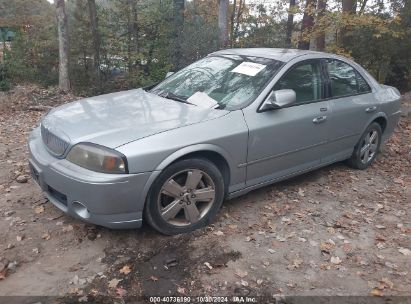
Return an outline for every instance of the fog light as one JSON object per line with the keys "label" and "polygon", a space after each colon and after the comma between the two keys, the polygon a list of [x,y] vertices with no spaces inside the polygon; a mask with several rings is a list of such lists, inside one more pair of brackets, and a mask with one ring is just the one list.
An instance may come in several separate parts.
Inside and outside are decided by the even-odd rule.
{"label": "fog light", "polygon": [[81,203],[77,201],[73,201],[72,206],[74,212],[80,217],[84,219],[86,219],[90,217],[90,214],[86,206],[85,206]]}

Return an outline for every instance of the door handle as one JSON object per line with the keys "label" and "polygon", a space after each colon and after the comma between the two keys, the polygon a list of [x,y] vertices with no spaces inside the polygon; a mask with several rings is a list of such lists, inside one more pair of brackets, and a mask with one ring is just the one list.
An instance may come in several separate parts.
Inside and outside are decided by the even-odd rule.
{"label": "door handle", "polygon": [[322,123],[322,122],[326,121],[327,117],[328,116],[319,116],[321,117],[317,117],[313,119],[313,123],[316,124]]}
{"label": "door handle", "polygon": [[368,113],[371,113],[375,111],[377,108],[376,106],[371,106],[373,107],[369,107],[364,110]]}

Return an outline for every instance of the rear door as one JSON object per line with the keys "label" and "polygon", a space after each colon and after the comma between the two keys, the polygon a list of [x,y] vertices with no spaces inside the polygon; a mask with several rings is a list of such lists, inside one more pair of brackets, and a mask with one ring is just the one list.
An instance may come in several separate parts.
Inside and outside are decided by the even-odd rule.
{"label": "rear door", "polygon": [[324,164],[344,159],[350,157],[354,147],[373,113],[378,110],[378,104],[374,99],[369,85],[357,70],[349,64],[340,60],[334,59],[324,59],[324,63],[329,76],[326,80],[328,89],[330,93],[330,104],[332,111],[329,126],[329,142],[327,145],[328,150],[327,155],[323,160]]}
{"label": "rear door", "polygon": [[292,66],[279,80],[274,86],[272,90],[292,89],[296,92],[297,102],[291,106],[263,112],[257,112],[248,108],[244,109],[244,114],[249,130],[249,139],[247,163],[247,187],[284,177],[320,165],[321,157],[326,155],[326,149],[329,108],[329,101],[324,100],[324,80],[322,67],[319,60],[307,60]]}

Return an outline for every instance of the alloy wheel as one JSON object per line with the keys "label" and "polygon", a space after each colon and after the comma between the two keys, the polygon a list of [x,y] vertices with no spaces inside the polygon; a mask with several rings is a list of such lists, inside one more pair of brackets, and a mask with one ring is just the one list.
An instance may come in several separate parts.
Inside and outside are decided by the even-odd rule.
{"label": "alloy wheel", "polygon": [[377,152],[379,141],[379,136],[377,130],[371,130],[365,137],[362,143],[362,145],[360,151],[360,157],[362,164],[366,164],[372,160],[374,156]]}
{"label": "alloy wheel", "polygon": [[157,201],[161,217],[169,224],[177,226],[184,226],[191,225],[201,220],[210,210],[215,200],[215,184],[209,175],[203,171],[198,169],[186,169],[175,174],[164,183],[159,193]]}

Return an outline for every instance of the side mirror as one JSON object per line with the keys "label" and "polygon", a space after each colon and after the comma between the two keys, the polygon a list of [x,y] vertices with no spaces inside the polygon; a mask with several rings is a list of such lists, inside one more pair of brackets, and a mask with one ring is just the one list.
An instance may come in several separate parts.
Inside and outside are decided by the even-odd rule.
{"label": "side mirror", "polygon": [[296,94],[294,90],[288,89],[282,89],[284,90],[271,91],[271,92],[266,99],[260,109],[261,111],[265,111],[269,110],[282,108],[293,104],[296,100]]}
{"label": "side mirror", "polygon": [[168,71],[165,77],[166,78],[167,78],[174,74],[174,72],[170,71],[169,73]]}

